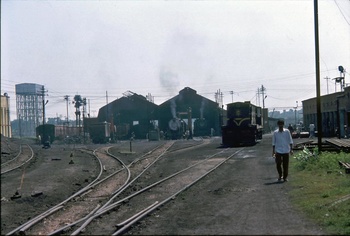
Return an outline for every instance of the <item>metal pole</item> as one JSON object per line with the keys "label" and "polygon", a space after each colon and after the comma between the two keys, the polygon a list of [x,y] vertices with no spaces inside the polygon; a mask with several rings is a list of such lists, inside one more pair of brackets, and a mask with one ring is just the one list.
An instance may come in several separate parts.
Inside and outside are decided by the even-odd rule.
{"label": "metal pole", "polygon": [[67,113],[66,122],[67,127],[69,123],[68,112],[68,100],[69,96],[67,95],[64,97],[66,101],[66,111]]}
{"label": "metal pole", "polygon": [[314,20],[315,40],[315,55],[316,75],[316,86],[317,100],[316,98],[317,106],[317,118],[318,146],[318,150],[321,151],[322,147],[322,124],[321,107],[320,86],[320,75],[319,54],[319,42],[318,21],[318,0],[314,0]]}

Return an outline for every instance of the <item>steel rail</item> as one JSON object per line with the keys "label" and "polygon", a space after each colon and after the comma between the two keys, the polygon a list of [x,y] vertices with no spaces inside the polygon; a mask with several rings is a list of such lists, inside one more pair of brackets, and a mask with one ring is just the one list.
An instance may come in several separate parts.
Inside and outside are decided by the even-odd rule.
{"label": "steel rail", "polygon": [[92,215],[97,211],[100,206],[99,203],[89,214],[82,218],[77,221],[74,222],[65,226],[54,231],[47,235],[54,235],[59,233],[67,229],[84,220],[85,219],[89,218]]}
{"label": "steel rail", "polygon": [[[103,205],[99,211],[109,205],[114,199],[115,198],[123,191],[127,188],[133,183],[141,176],[155,163],[169,150],[169,148],[173,146],[175,142],[173,142],[173,143],[163,151],[149,164],[148,164],[146,168],[145,168],[133,179],[121,189],[119,191],[115,191],[113,194],[113,196],[104,206]],[[165,145],[166,144],[162,145],[165,146]]]}
{"label": "steel rail", "polygon": [[148,156],[149,155],[151,154],[156,150],[162,147],[163,145],[164,147],[166,143],[164,143],[160,145],[151,150],[143,155],[139,158],[137,158],[130,163],[128,164],[128,168],[129,167],[138,162],[139,161],[146,159]]}
{"label": "steel rail", "polygon": [[[101,207],[91,218],[74,232],[75,236],[77,234],[85,228],[88,224],[92,222],[92,220],[101,215],[104,214],[109,211],[120,205],[121,203],[126,201],[132,198],[133,197],[138,195],[145,191],[146,191],[159,184],[171,178],[200,164],[217,155],[222,153],[228,149],[224,149],[226,150],[221,151],[210,156],[186,168],[175,173],[156,182],[132,194],[116,202],[105,207]],[[236,154],[237,152],[236,153],[232,155],[232,156]],[[242,147],[242,149],[240,151],[244,149]]]}
{"label": "steel rail", "polygon": [[97,182],[101,175],[102,175],[103,171],[101,160],[99,159],[95,153],[97,149],[96,148],[93,152],[94,155],[92,156],[96,157],[100,165],[100,172],[98,176],[89,184],[63,201],[59,203],[42,213],[36,216],[18,227],[6,234],[7,235],[11,235],[19,231],[21,231],[21,229],[25,227],[29,224],[32,226],[37,223],[48,215],[45,214],[52,214],[52,209],[54,209],[63,205],[75,197],[88,190],[89,188],[90,190],[90,185],[92,185],[96,182]]}
{"label": "steel rail", "polygon": [[[38,222],[36,221],[32,221],[31,223],[27,224],[19,230],[20,234],[21,235],[25,235],[25,233],[24,232]],[[63,206],[63,205],[59,206],[53,208],[48,212],[45,213],[42,217],[44,218],[54,213],[64,207]]]}
{"label": "steel rail", "polygon": [[[175,142],[173,142],[172,144],[163,151],[162,151],[160,155],[157,156],[153,162],[149,164],[147,168],[146,168],[138,175],[132,180],[120,189],[119,190],[114,192],[112,197],[99,209],[97,210],[96,214],[95,214],[89,218],[76,230],[72,233],[75,235],[82,231],[89,223],[99,215],[103,214],[105,212],[104,209],[107,208],[114,199],[115,198],[126,189],[141,176],[144,172],[164,155],[167,151]],[[165,144],[161,146],[164,146],[168,143],[165,143]],[[126,168],[130,171],[128,167]],[[110,155],[114,155],[110,153]],[[115,204],[114,207],[116,207]],[[158,148],[154,149],[155,150]]]}
{"label": "steel rail", "polygon": [[123,232],[131,226],[152,212],[156,209],[165,204],[171,200],[175,199],[177,195],[183,192],[189,188],[193,185],[216,169],[228,160],[233,156],[242,151],[245,148],[242,148],[229,156],[215,166],[211,169],[199,177],[194,181],[178,191],[164,200],[145,211],[141,214],[140,214],[135,218],[118,230],[114,233],[111,235],[118,235]]}
{"label": "steel rail", "polygon": [[[119,189],[123,188],[129,181],[131,176],[130,170],[128,168],[121,159],[113,155],[109,152],[109,149],[113,147],[111,146],[106,150],[106,154],[112,157],[121,163],[122,167],[123,168],[113,173],[101,180],[90,186],[89,185],[89,189],[90,189],[101,183],[106,180],[123,170],[127,170],[128,175],[125,182]],[[58,229],[50,234],[54,234],[56,232],[60,232],[81,222],[90,218],[92,214],[90,214],[68,225]],[[100,206],[94,210],[93,213],[94,213],[100,209],[102,207]],[[84,194],[85,196],[85,193]]]}
{"label": "steel rail", "polygon": [[200,164],[217,155],[220,154],[226,150],[223,150],[208,157],[183,169],[168,176],[140,190],[114,203],[113,203],[105,209],[104,208],[101,212],[97,212],[97,214],[96,216],[103,214],[117,206],[121,204],[120,203],[124,202],[132,198],[133,197],[138,195],[146,191],[159,184],[164,182],[169,179],[182,173]]}
{"label": "steel rail", "polygon": [[[28,162],[34,157],[34,153],[32,148],[27,144],[26,144],[29,148],[31,151],[31,155],[29,159],[22,163],[22,164],[15,167],[11,169],[1,172],[1,174],[4,174],[19,168],[26,164]],[[21,152],[20,154],[16,157],[16,159],[22,154]],[[22,145],[21,147],[21,151],[22,152]],[[14,159],[13,160],[14,162]]]}
{"label": "steel rail", "polygon": [[153,207],[159,203],[157,200],[156,202],[155,202],[149,206],[137,213],[126,220],[116,225],[116,227],[121,227],[125,225],[130,222],[136,218],[140,215],[142,214]]}
{"label": "steel rail", "polygon": [[[11,162],[16,160],[20,155],[22,151],[22,144],[20,144],[20,149],[17,155],[15,155],[17,156],[12,159],[10,159],[10,160],[6,162],[1,164],[1,167]],[[26,145],[28,145],[27,143]]]}

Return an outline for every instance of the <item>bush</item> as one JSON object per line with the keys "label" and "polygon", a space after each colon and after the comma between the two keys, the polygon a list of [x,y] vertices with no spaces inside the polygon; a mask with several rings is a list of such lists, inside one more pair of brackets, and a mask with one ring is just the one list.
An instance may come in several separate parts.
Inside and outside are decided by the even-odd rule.
{"label": "bush", "polygon": [[324,152],[320,153],[316,147],[313,151],[312,151],[305,147],[304,148],[301,152],[297,153],[294,157],[297,161],[296,165],[294,166],[300,170],[307,170],[324,169],[328,171],[336,171],[340,170],[339,161],[346,162],[350,162],[350,155],[347,153],[341,152],[336,154],[334,153],[328,152]]}

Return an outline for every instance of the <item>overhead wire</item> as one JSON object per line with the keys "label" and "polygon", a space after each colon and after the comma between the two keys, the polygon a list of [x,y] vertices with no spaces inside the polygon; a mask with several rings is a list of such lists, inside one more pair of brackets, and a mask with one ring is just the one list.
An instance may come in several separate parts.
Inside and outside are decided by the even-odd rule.
{"label": "overhead wire", "polygon": [[338,8],[341,14],[348,25],[350,25],[350,23],[346,17],[345,16],[339,5],[336,0],[334,0],[334,2]]}

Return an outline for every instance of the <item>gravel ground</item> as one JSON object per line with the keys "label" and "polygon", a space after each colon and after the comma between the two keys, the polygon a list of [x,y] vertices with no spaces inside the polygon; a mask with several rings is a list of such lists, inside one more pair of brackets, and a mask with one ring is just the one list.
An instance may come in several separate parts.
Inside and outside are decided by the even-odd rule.
{"label": "gravel ground", "polygon": [[[243,235],[264,235],[268,234],[277,235],[317,235],[326,234],[319,226],[309,220],[300,212],[291,205],[288,193],[291,188],[290,183],[277,183],[274,161],[271,155],[271,135],[265,135],[262,141],[256,145],[245,149],[175,199],[156,211],[125,233],[136,235],[175,235]],[[54,145],[49,149],[43,149],[38,145],[33,144],[35,155],[34,161],[20,169],[1,176],[1,235],[6,234],[26,221],[31,217],[44,211],[49,207],[55,205],[87,184],[96,177],[98,170],[97,164],[93,157],[85,152],[77,150],[73,145]],[[176,154],[197,157],[216,150],[220,147],[221,138],[211,138],[210,144],[180,152]],[[157,146],[157,142],[134,141],[133,151],[140,154]],[[3,149],[5,141],[2,137],[2,148],[7,154],[1,155],[2,160],[16,154],[15,148],[21,140],[6,141],[11,144],[11,151]],[[128,141],[114,149],[119,152],[129,150]],[[22,197],[14,200],[10,199],[18,188]],[[178,141],[177,146],[186,145],[191,141]],[[36,197],[32,197],[33,192],[42,192],[43,194]],[[98,148],[98,145],[84,147],[90,149]],[[293,181],[293,176],[289,176],[290,181]],[[74,164],[69,164],[73,158]],[[168,165],[171,170],[174,166]],[[171,163],[176,166],[176,161]],[[53,160],[54,157],[61,160]]]}

